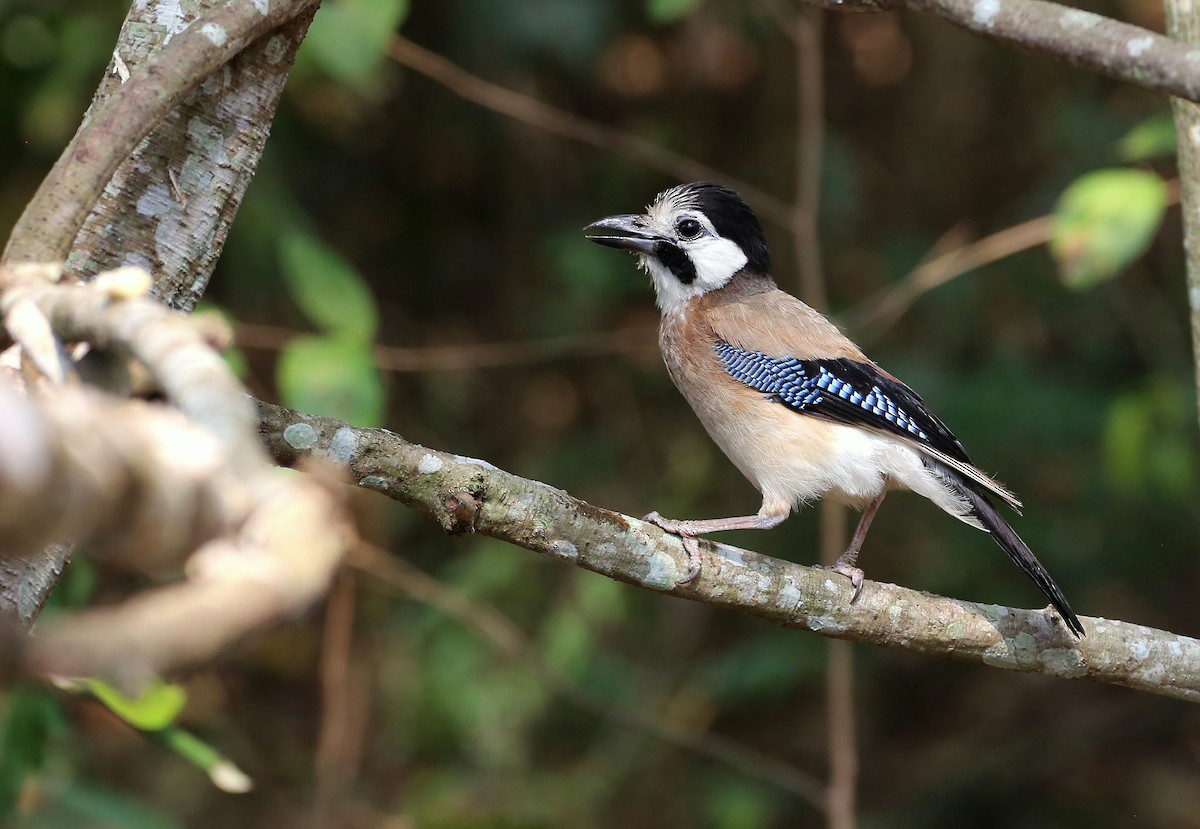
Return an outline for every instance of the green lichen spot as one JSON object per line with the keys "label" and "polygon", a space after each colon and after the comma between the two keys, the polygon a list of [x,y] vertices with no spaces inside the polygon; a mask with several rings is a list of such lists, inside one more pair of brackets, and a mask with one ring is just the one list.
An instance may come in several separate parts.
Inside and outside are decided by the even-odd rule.
{"label": "green lichen spot", "polygon": [[644,583],[651,588],[663,590],[669,590],[676,586],[681,576],[675,560],[672,556],[660,551],[653,551],[648,559],[648,569],[644,578]]}
{"label": "green lichen spot", "polygon": [[1086,675],[1086,669],[1082,662],[1079,654],[1074,648],[1048,648],[1042,654],[1042,663],[1047,673],[1058,676],[1071,677],[1080,677]]}
{"label": "green lichen spot", "polygon": [[294,423],[285,428],[283,434],[284,440],[295,449],[302,450],[310,449],[317,442],[318,432],[308,423]]}

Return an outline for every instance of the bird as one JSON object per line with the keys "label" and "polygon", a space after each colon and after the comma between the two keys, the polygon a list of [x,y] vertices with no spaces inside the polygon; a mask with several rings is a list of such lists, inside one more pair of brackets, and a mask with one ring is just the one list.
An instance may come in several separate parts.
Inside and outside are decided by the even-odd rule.
{"label": "bird", "polygon": [[763,497],[755,515],[710,519],[671,520],[654,511],[643,519],[681,537],[689,556],[689,571],[681,585],[700,573],[699,535],[725,530],[774,528],[796,508],[824,496],[862,511],[850,545],[831,568],[851,580],[853,603],[862,592],[864,576],[856,561],[877,510],[889,490],[909,490],[927,498],[948,514],[987,533],[1036,584],[1076,638],[1084,636],[1084,628],[1053,578],[998,510],[993,498],[1020,513],[1022,504],[1007,488],[975,466],[960,441],[910,387],[874,363],[822,313],[777,287],[770,274],[770,255],[763,230],[753,211],[734,190],[712,182],[681,184],[659,193],[643,214],[613,215],[584,227],[587,240],[637,255],[639,267],[650,274],[661,315],[658,340],[668,373],[713,440]]}

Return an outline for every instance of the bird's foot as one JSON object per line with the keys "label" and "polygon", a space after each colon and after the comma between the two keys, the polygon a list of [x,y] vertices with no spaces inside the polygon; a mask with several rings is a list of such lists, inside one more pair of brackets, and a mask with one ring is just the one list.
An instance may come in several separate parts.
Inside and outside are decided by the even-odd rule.
{"label": "bird's foot", "polygon": [[828,569],[841,574],[849,579],[853,590],[850,602],[852,604],[858,599],[862,591],[863,583],[865,575],[863,570],[854,565],[852,561],[844,561],[840,559]]}
{"label": "bird's foot", "polygon": [[642,517],[643,521],[654,524],[669,533],[682,536],[687,535],[695,535],[688,527],[689,521],[666,518],[656,511],[654,511]]}
{"label": "bird's foot", "polygon": [[688,573],[676,582],[680,586],[690,583],[699,575],[701,568],[701,558],[698,539],[689,526],[689,521],[670,519],[661,516],[656,510],[644,516],[642,520],[660,527],[668,533],[679,536],[688,558]]}

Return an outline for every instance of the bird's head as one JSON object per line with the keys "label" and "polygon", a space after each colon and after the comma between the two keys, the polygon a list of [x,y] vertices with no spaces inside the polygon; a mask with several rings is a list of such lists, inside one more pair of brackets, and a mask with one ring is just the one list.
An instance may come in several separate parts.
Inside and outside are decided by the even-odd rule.
{"label": "bird's head", "polygon": [[[640,266],[651,274],[660,309],[665,313],[678,309],[692,298],[725,286],[740,270],[764,276],[769,269],[769,255],[763,231],[754,213],[733,190],[713,183],[700,182],[676,186],[660,193],[644,214],[614,216],[599,220],[585,228],[588,240],[638,254]],[[616,231],[622,235],[610,235],[605,231]]]}

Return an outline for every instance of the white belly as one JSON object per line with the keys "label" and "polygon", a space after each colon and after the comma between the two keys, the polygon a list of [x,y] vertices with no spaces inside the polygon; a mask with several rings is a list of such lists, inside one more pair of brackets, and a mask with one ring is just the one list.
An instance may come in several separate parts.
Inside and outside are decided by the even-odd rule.
{"label": "white belly", "polygon": [[785,513],[794,507],[827,495],[860,510],[886,489],[907,488],[935,501],[940,507],[961,519],[968,507],[925,467],[917,450],[902,441],[880,433],[837,424],[795,412],[779,404],[758,397],[734,417],[700,417],[711,436],[743,474],[762,492],[764,512]]}

